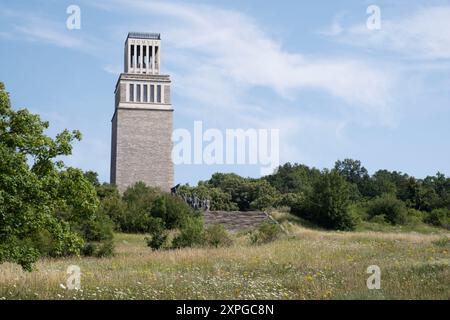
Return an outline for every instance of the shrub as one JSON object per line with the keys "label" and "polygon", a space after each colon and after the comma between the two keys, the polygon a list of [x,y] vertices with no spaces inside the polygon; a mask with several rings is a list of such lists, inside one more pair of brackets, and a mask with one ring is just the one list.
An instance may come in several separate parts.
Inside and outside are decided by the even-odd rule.
{"label": "shrub", "polygon": [[303,193],[285,193],[287,194],[283,194],[281,199],[279,203],[280,206],[287,206],[292,209],[293,208],[294,208],[300,204],[305,202],[305,197]]}
{"label": "shrub", "polygon": [[210,210],[218,210],[231,211],[238,210],[237,204],[231,201],[231,194],[223,191],[219,188],[207,185],[200,185],[196,187],[191,187],[188,185],[181,185],[178,190],[178,194],[179,194],[185,197],[191,197],[195,196],[201,199],[210,199]]}
{"label": "shrub", "polygon": [[173,240],[172,245],[173,248],[179,248],[197,246],[204,244],[203,229],[203,222],[202,218],[198,217],[189,217],[185,219],[185,220],[180,230],[180,234],[176,236]]}
{"label": "shrub", "polygon": [[122,199],[125,205],[123,209],[120,208],[121,205],[117,203],[119,206],[116,212],[122,215],[119,219],[120,221],[120,229],[125,232],[131,232],[144,233],[148,232],[151,224],[150,213],[154,203],[161,193],[157,188],[148,187],[143,182],[139,182],[126,189],[124,193]]}
{"label": "shrub", "polygon": [[114,244],[112,240],[110,240],[100,243],[97,251],[96,254],[97,257],[108,257],[114,255]]}
{"label": "shrub", "polygon": [[307,194],[304,202],[300,202],[293,205],[291,209],[292,213],[317,224],[322,227],[330,229],[345,230],[350,230],[354,229],[356,222],[355,218],[351,213],[349,209],[350,200],[349,185],[341,175],[334,171],[329,172],[324,170],[314,183],[311,191]]}
{"label": "shrub", "polygon": [[384,215],[387,221],[393,225],[400,224],[405,224],[407,221],[407,210],[405,204],[401,200],[397,199],[394,195],[389,194],[385,194],[372,200],[368,203],[368,207],[367,211],[369,218],[379,215]]}
{"label": "shrub", "polygon": [[98,196],[100,200],[102,200],[106,198],[110,198],[112,197],[119,198],[120,196],[119,192],[116,186],[112,184],[104,183],[102,185],[98,184],[96,187],[96,191]]}
{"label": "shrub", "polygon": [[172,229],[181,227],[185,217],[193,214],[193,210],[179,198],[166,193],[162,193],[158,189],[147,187],[143,182],[138,182],[126,190],[122,198],[115,196],[105,197],[100,204],[103,210],[114,222],[116,230],[127,232],[147,233],[150,232],[154,222],[153,218],[160,218],[163,224],[165,229]]}
{"label": "shrub", "polygon": [[164,226],[163,222],[161,218],[156,218],[152,217],[151,220],[151,224],[149,232],[150,232],[150,237],[146,237],[147,245],[150,247],[154,250],[160,249],[161,248],[166,244],[168,236],[168,232],[164,227]]}
{"label": "shrub", "polygon": [[99,241],[112,240],[113,236],[113,224],[109,217],[100,210],[99,210],[95,217],[91,219],[78,224],[74,227],[83,237],[87,241]]}
{"label": "shrub", "polygon": [[[274,207],[279,200],[280,196],[279,192],[264,179],[254,179],[241,177],[233,173],[216,173],[207,181],[199,183],[199,187],[202,186],[209,188],[219,188],[222,192],[231,196],[231,201],[242,211],[247,211],[251,209],[261,209],[269,207]],[[215,199],[210,199],[214,202]]]}
{"label": "shrub", "polygon": [[157,233],[153,233],[150,237],[145,237],[148,246],[154,250],[157,250],[163,248],[167,242],[168,234],[167,230],[164,230],[164,229]]}
{"label": "shrub", "polygon": [[386,224],[387,222],[386,218],[384,214],[380,214],[380,215],[373,216],[370,220],[370,222],[375,223],[382,224]]}
{"label": "shrub", "polygon": [[52,233],[47,230],[43,229],[44,230],[39,230],[34,234],[30,237],[30,243],[32,243],[32,247],[36,248],[43,256],[52,256],[55,250],[56,244],[56,242]]}
{"label": "shrub", "polygon": [[408,207],[407,212],[406,223],[412,225],[417,225],[424,222],[424,213],[421,211],[415,209],[409,208]]}
{"label": "shrub", "polygon": [[126,215],[125,213],[127,209],[126,204],[119,196],[109,196],[101,200],[101,206],[100,204],[101,209],[105,214],[109,216],[114,225],[114,229],[118,231],[126,232],[128,227]]}
{"label": "shrub", "polygon": [[193,214],[193,210],[183,201],[179,198],[168,194],[163,194],[154,201],[153,206],[151,210],[151,216],[156,217],[161,219],[166,229],[171,229],[181,227],[187,217]]}
{"label": "shrub", "polygon": [[219,224],[215,224],[208,227],[204,230],[204,240],[205,244],[209,245],[214,247],[229,246],[232,244],[232,240],[224,226]]}
{"label": "shrub", "polygon": [[258,229],[250,234],[250,242],[253,244],[262,244],[271,242],[277,239],[280,235],[282,231],[280,226],[278,224],[269,222],[263,222],[258,228]]}
{"label": "shrub", "polygon": [[109,241],[99,242],[90,242],[84,245],[81,251],[81,254],[85,256],[104,257],[112,256],[114,253],[114,244],[112,240],[107,240]]}
{"label": "shrub", "polygon": [[427,214],[424,220],[427,223],[432,225],[437,226],[443,227],[447,229],[450,229],[450,210],[448,209],[443,208],[441,209],[435,209],[428,213]]}

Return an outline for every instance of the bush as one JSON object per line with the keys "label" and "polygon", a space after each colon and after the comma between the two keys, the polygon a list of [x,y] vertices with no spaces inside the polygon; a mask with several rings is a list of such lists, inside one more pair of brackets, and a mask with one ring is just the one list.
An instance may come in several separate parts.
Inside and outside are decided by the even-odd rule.
{"label": "bush", "polygon": [[405,224],[407,221],[407,210],[405,204],[401,200],[397,199],[394,195],[389,194],[385,194],[372,200],[368,203],[368,207],[367,212],[370,219],[378,215],[384,215],[388,222],[394,225],[401,224]]}
{"label": "bush", "polygon": [[151,220],[152,221],[150,229],[150,237],[146,237],[147,245],[150,247],[154,250],[157,250],[161,248],[166,244],[168,236],[168,232],[164,227],[164,225],[161,218],[156,218],[152,217]]}
{"label": "bush", "polygon": [[155,233],[152,234],[151,237],[147,237],[145,238],[148,246],[154,250],[157,250],[162,248],[166,245],[168,236],[168,234],[167,230],[162,229],[161,232]]}
{"label": "bush", "polygon": [[185,217],[193,214],[193,210],[179,198],[166,193],[161,192],[155,188],[147,187],[143,182],[139,182],[125,190],[122,200],[119,196],[109,196],[102,199],[101,206],[104,212],[114,221],[115,229],[123,232],[138,233],[149,233],[154,221],[152,218],[160,218],[166,230],[181,227]]}
{"label": "bush", "polygon": [[445,229],[450,229],[450,210],[448,209],[443,208],[441,209],[435,209],[428,213],[427,214],[424,220],[427,223],[432,225],[447,228]]}
{"label": "bush", "polygon": [[406,223],[410,225],[417,225],[423,223],[424,219],[424,213],[421,211],[415,209],[409,208],[407,210],[407,214]]}
{"label": "bush", "polygon": [[291,210],[296,207],[305,202],[305,197],[303,193],[285,193],[287,194],[283,194],[281,200],[280,198],[279,206],[288,206]]}
{"label": "bush", "polygon": [[384,214],[380,214],[380,215],[373,216],[370,220],[370,222],[375,223],[382,224],[386,224],[388,223]]}
{"label": "bush", "polygon": [[232,240],[224,226],[219,224],[215,224],[208,227],[204,230],[204,240],[205,244],[209,245],[214,247],[229,246],[232,244]]}
{"label": "bush", "polygon": [[148,187],[143,182],[139,182],[129,187],[128,187],[124,193],[122,198],[125,207],[123,209],[121,204],[117,203],[116,212],[122,216],[118,217],[119,222],[119,226],[122,231],[127,232],[144,233],[149,232],[152,222],[150,218],[150,213],[155,201],[162,193],[156,188]]}
{"label": "bush", "polygon": [[38,252],[40,252],[41,255],[46,256],[52,256],[55,251],[56,243],[56,242],[52,233],[47,230],[43,229],[44,230],[39,230],[34,234],[30,237],[30,243],[32,243],[32,247],[36,248]]}
{"label": "bush", "polygon": [[280,225],[279,225],[275,223],[267,222],[263,222],[258,228],[258,229],[250,234],[250,242],[253,244],[262,244],[271,242],[275,240],[280,236],[282,231]]}
{"label": "bush", "polygon": [[117,231],[127,232],[128,220],[125,213],[127,209],[126,204],[119,196],[110,196],[105,198],[101,200],[101,204],[100,206],[102,211],[110,218],[114,225],[114,229]]}
{"label": "bush", "polygon": [[153,206],[151,210],[151,216],[156,217],[161,219],[166,229],[171,229],[181,227],[187,217],[193,214],[193,210],[183,201],[179,198],[168,194],[163,194],[154,201]]}
{"label": "bush", "polygon": [[96,254],[97,257],[108,257],[114,255],[114,242],[111,240],[110,240],[100,243],[97,251]]}
{"label": "bush", "polygon": [[109,241],[99,242],[90,242],[84,245],[81,251],[81,254],[85,256],[104,257],[112,256],[114,253],[114,244],[112,240],[107,240]]}
{"label": "bush", "polygon": [[91,219],[84,222],[78,224],[74,227],[78,232],[87,241],[101,241],[112,240],[113,236],[113,224],[109,217],[100,210],[99,211],[94,218]]}
{"label": "bush", "polygon": [[292,206],[291,211],[295,214],[316,224],[327,229],[348,230],[354,229],[357,221],[351,213],[349,209],[350,201],[349,185],[341,175],[334,171],[329,172],[325,170],[322,173],[313,184],[312,189],[306,196],[305,201],[299,202]]}
{"label": "bush", "polygon": [[[269,207],[274,207],[280,199],[280,194],[269,182],[264,179],[259,179],[245,178],[233,173],[214,173],[209,181],[199,182],[199,187],[216,188],[231,196],[231,202],[235,204],[233,207],[237,206],[240,211],[247,211],[251,209],[263,209]],[[214,206],[215,199],[210,198],[212,201]]]}
{"label": "bush", "polygon": [[238,210],[237,204],[231,201],[231,195],[225,192],[218,188],[212,186],[200,185],[196,187],[191,187],[188,185],[182,185],[177,189],[178,194],[185,197],[191,197],[195,196],[201,199],[210,199],[210,210],[214,211],[218,210],[231,211]]}
{"label": "bush", "polygon": [[178,248],[198,246],[204,244],[203,229],[203,222],[202,218],[196,217],[187,217],[180,230],[180,234],[173,239],[172,246],[174,248]]}

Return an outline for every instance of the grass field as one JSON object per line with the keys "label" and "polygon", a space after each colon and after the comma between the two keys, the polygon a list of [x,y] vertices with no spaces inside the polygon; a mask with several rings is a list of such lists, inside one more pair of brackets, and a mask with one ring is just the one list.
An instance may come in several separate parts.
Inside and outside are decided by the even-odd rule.
{"label": "grass field", "polygon": [[[110,258],[84,258],[44,259],[37,263],[36,270],[30,273],[24,272],[17,265],[9,264],[0,265],[0,299],[450,299],[450,243],[450,234],[443,230],[428,228],[422,233],[399,230],[380,231],[330,232],[303,227],[289,217],[280,214],[279,218],[291,233],[269,244],[257,246],[250,245],[245,235],[236,236],[234,245],[227,248],[198,248],[152,252],[145,244],[144,235],[115,234],[116,254]],[[81,290],[65,290],[67,276],[66,270],[69,265],[78,265],[81,269]],[[381,290],[369,290],[365,284],[369,275],[365,272],[369,265],[378,265],[381,269]]]}

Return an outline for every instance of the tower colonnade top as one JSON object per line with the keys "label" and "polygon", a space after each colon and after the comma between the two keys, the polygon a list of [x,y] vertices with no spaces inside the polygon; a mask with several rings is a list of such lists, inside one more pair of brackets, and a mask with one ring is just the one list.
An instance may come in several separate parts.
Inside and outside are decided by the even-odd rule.
{"label": "tower colonnade top", "polygon": [[154,33],[144,33],[130,32],[127,37],[125,44],[125,50],[124,73],[152,74],[154,75],[160,73],[161,65],[160,38],[160,34]]}

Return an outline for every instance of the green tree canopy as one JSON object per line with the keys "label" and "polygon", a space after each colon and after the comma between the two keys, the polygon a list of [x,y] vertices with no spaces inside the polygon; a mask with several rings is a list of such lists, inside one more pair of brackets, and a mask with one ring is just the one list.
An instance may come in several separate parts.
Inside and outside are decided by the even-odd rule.
{"label": "green tree canopy", "polygon": [[10,103],[9,95],[5,90],[4,84],[0,82],[0,264],[7,261],[17,263],[29,271],[34,261],[44,254],[59,256],[79,253],[83,245],[83,237],[75,223],[86,222],[94,218],[98,203],[95,190],[80,170],[66,167],[59,157],[70,155],[72,151],[72,141],[81,139],[81,132],[64,130],[53,138],[44,133],[50,124],[37,115],[30,113],[27,109],[13,110]]}

